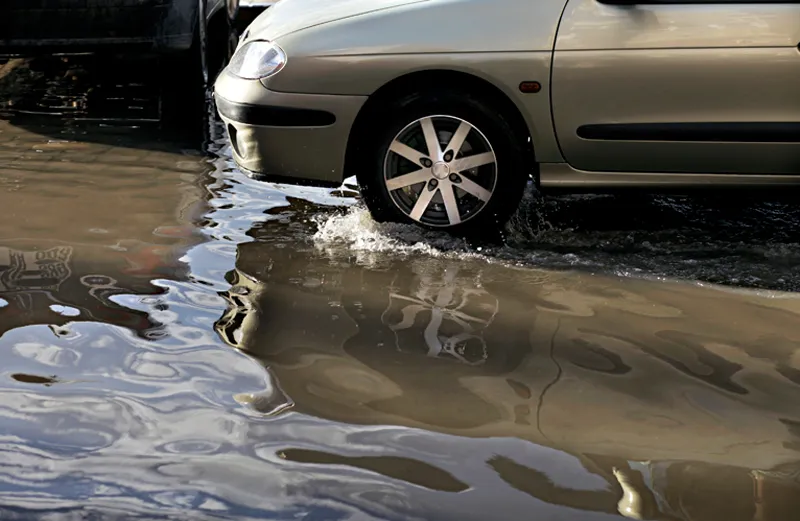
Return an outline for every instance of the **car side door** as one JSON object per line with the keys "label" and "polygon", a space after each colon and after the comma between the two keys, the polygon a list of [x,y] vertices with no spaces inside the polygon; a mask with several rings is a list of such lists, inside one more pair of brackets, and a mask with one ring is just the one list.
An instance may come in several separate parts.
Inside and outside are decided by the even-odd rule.
{"label": "car side door", "polygon": [[701,0],[569,0],[561,19],[555,45],[552,78],[552,107],[556,133],[564,158],[575,168],[592,171],[696,173],[783,174],[800,172],[800,2],[781,1]]}

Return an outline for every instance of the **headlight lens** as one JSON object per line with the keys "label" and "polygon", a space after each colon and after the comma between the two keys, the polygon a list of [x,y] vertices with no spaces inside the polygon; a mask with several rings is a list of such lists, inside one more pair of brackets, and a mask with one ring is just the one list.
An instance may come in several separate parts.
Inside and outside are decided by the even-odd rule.
{"label": "headlight lens", "polygon": [[276,44],[272,42],[255,40],[247,43],[237,50],[230,62],[228,69],[231,73],[245,79],[261,79],[272,75],[280,71],[286,63],[286,56],[283,50]]}

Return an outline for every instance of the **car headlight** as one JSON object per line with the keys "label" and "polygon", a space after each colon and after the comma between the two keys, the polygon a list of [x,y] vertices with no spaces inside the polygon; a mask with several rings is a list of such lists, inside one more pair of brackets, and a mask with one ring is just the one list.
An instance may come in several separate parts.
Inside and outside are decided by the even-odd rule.
{"label": "car headlight", "polygon": [[229,72],[244,79],[261,79],[272,75],[280,71],[287,61],[286,54],[277,44],[272,42],[255,40],[246,43],[239,48],[231,59],[228,68]]}

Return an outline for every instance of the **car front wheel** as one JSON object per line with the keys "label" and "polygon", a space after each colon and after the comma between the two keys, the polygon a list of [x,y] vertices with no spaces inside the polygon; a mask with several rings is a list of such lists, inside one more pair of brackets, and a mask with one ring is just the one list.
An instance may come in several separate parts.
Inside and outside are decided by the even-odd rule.
{"label": "car front wheel", "polygon": [[412,223],[453,233],[500,230],[517,208],[528,179],[522,146],[510,123],[498,108],[467,93],[447,92],[429,92],[413,94],[383,106],[370,125],[372,131],[381,128],[361,151],[368,158],[359,169],[358,178],[364,200],[375,220]]}

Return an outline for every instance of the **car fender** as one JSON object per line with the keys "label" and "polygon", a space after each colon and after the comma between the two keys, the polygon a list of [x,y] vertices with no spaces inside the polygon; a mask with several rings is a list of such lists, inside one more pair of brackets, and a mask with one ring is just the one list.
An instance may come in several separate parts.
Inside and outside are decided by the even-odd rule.
{"label": "car fender", "polygon": [[[549,80],[556,29],[566,0],[547,0],[540,2],[513,0],[434,0],[370,13],[304,29],[275,40],[287,53],[287,63],[281,72],[261,82],[269,89],[277,92],[368,96],[395,79],[420,71],[452,71],[466,73],[490,83],[503,92],[517,107],[527,124],[533,140],[538,161],[557,162],[562,160],[553,131],[549,98]],[[522,81],[537,81],[543,86],[537,94],[524,94],[518,89]],[[472,29],[477,19],[485,29]],[[250,38],[261,39],[261,34],[255,33]],[[475,37],[481,32],[492,37]]]}

